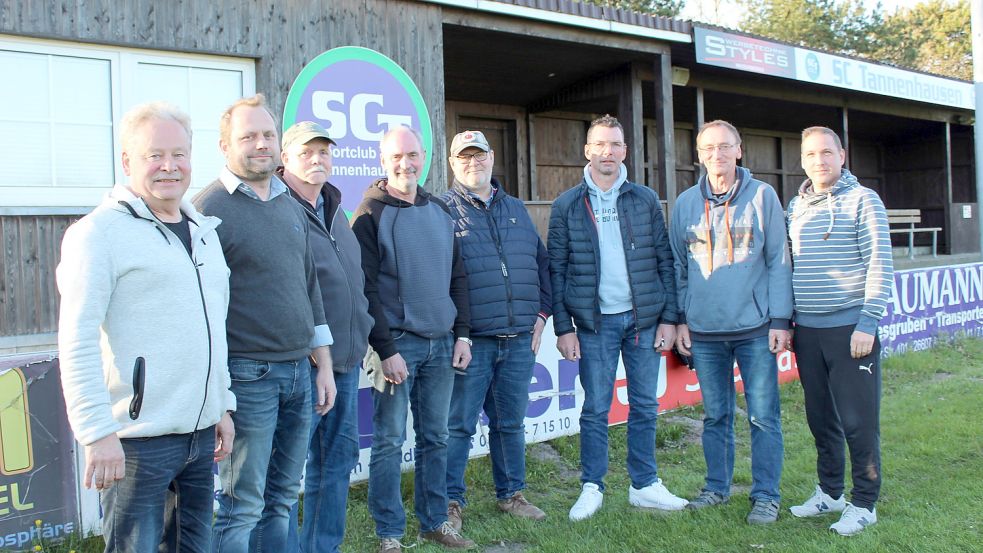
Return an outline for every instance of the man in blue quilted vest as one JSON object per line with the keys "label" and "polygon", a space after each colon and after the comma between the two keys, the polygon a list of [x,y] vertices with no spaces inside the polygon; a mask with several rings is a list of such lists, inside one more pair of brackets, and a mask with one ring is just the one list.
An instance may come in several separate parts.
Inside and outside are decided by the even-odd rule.
{"label": "man in blue quilted vest", "polygon": [[547,252],[523,203],[507,193],[501,183],[492,177],[495,154],[481,131],[465,131],[452,138],[449,161],[454,175],[453,187],[441,197],[450,209],[468,275],[472,348],[472,359],[466,372],[456,374],[450,410],[447,470],[448,520],[460,531],[465,498],[464,471],[482,407],[488,419],[488,439],[498,508],[507,514],[541,521],[547,514],[526,499],[521,491],[526,488],[524,419],[528,403],[528,390],[544,326],[551,312],[549,265]]}
{"label": "man in blue quilted vest", "polygon": [[672,254],[659,198],[656,191],[628,180],[624,162],[627,151],[623,128],[616,118],[607,115],[591,122],[583,152],[587,160],[580,183],[560,195],[552,205],[548,239],[557,348],[567,361],[579,361],[579,374],[585,397],[580,418],[582,492],[568,514],[573,522],[589,518],[601,507],[608,464],[608,418],[620,356],[624,361],[629,407],[627,438],[627,466],[631,484],[628,495],[630,505],[663,510],[682,510],[688,502],[672,494],[659,479],[655,455],[655,440],[661,353],[672,346],[677,316]]}

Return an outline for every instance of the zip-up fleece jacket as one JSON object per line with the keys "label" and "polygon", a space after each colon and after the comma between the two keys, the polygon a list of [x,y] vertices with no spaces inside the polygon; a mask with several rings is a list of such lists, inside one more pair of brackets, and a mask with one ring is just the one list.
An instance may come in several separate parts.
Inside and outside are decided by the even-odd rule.
{"label": "zip-up fleece jacket", "polygon": [[[547,249],[549,254],[552,285],[554,329],[558,336],[579,330],[596,331],[600,326],[601,315],[599,298],[600,258],[597,230],[587,183],[583,179],[580,184],[561,194],[553,203],[549,225]],[[616,203],[624,250],[632,305],[638,330],[645,329],[662,323],[674,324],[678,321],[672,255],[660,202],[657,193],[652,189],[627,181],[621,187]]]}
{"label": "zip-up fleece jacket", "polygon": [[[181,210],[189,220],[192,240],[192,256],[178,237],[154,217],[145,203],[128,189],[118,184],[100,206],[66,230],[56,277],[61,297],[58,340],[61,380],[70,423],[77,440],[85,446],[113,433],[124,439],[189,433],[216,424],[225,412],[237,409],[228,371],[225,324],[229,295],[229,273],[215,229],[221,220],[199,214],[190,203],[182,202]],[[142,407],[136,420],[131,420],[127,411],[134,394],[133,381],[134,363],[139,356],[146,360]]]}
{"label": "zip-up fleece jacket", "polygon": [[361,247],[363,271],[366,279],[365,292],[374,324],[369,336],[369,342],[383,361],[399,353],[392,335],[393,330],[410,332],[426,338],[438,338],[453,331],[456,338],[469,337],[470,317],[467,276],[447,205],[420,187],[412,204],[389,195],[386,190],[387,179],[380,179],[370,185],[354,215],[352,228]]}
{"label": "zip-up fleece jacket", "polygon": [[674,207],[670,234],[675,263],[678,296],[684,322],[688,325],[693,339],[709,341],[739,340],[766,336],[769,329],[787,329],[793,312],[791,278],[783,210],[777,195],[771,186],[755,179],[747,169],[737,166],[736,184],[721,198],[711,194],[707,177],[703,176],[697,184],[680,194]]}
{"label": "zip-up fleece jacket", "polygon": [[325,183],[321,192],[325,217],[331,227],[327,227],[310,204],[290,188],[289,192],[303,207],[310,224],[309,238],[325,313],[325,317],[334,341],[330,347],[334,372],[345,373],[360,365],[367,349],[368,335],[373,323],[368,311],[368,302],[364,293],[365,281],[361,266],[361,250],[341,204],[341,191],[329,183]]}
{"label": "zip-up fleece jacket", "polygon": [[494,178],[492,184],[494,192],[489,206],[471,196],[458,181],[441,197],[450,210],[468,276],[472,336],[488,336],[518,334],[531,332],[538,317],[548,318],[552,310],[550,290],[548,254],[526,209],[521,201],[509,195]]}
{"label": "zip-up fleece jacket", "polygon": [[788,228],[792,246],[793,272],[792,278],[795,301],[795,319],[797,324],[822,328],[855,325],[857,330],[876,336],[878,323],[885,313],[893,279],[893,263],[888,221],[884,205],[875,191],[862,186],[848,170],[843,169],[840,179],[825,193],[816,192],[808,179],[800,186],[799,194],[790,201],[788,209]]}

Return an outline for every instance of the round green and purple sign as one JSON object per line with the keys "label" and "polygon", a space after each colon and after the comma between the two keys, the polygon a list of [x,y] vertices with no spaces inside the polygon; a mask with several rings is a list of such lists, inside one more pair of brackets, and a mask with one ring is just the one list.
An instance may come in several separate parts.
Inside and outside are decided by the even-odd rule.
{"label": "round green and purple sign", "polygon": [[423,147],[427,154],[419,182],[423,183],[428,175],[433,152],[433,130],[428,110],[419,90],[407,73],[392,59],[376,51],[364,47],[344,46],[322,53],[304,67],[295,80],[288,94],[283,117],[283,130],[300,121],[314,121],[322,125],[337,144],[332,148],[333,169],[330,181],[342,191],[342,206],[348,211],[355,210],[367,185],[386,174],[379,161],[379,142],[386,131],[395,126],[406,125],[418,130],[423,138]]}

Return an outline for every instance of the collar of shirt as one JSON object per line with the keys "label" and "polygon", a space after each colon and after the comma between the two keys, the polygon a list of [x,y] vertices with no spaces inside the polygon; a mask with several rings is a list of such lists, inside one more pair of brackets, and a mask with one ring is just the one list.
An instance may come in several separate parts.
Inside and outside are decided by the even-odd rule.
{"label": "collar of shirt", "polygon": [[492,201],[494,197],[497,192],[497,187],[492,186],[490,197],[486,200],[482,198],[477,194],[470,191],[467,191],[468,196],[484,204],[486,208],[490,208]]}
{"label": "collar of shirt", "polygon": [[[219,179],[230,195],[238,190],[253,199],[263,201],[250,186],[245,183],[226,166],[224,166],[220,174]],[[287,192],[287,186],[275,174],[270,177],[270,191],[269,198],[265,201],[270,201],[279,195]]]}

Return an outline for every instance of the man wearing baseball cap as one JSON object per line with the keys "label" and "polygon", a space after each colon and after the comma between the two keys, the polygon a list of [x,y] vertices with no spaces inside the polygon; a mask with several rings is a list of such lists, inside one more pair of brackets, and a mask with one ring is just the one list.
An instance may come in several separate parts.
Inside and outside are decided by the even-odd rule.
{"label": "man wearing baseball cap", "polygon": [[493,177],[494,153],[483,133],[469,130],[456,135],[451,144],[449,161],[454,177],[453,186],[441,197],[449,207],[460,244],[469,284],[472,360],[466,373],[456,373],[450,409],[447,470],[448,520],[460,531],[465,500],[464,471],[480,411],[484,408],[488,421],[493,478],[498,507],[501,511],[523,518],[542,520],[547,515],[523,497],[522,490],[526,488],[524,419],[528,402],[528,389],[545,322],[552,312],[548,254],[523,203],[506,192],[501,184]]}
{"label": "man wearing baseball cap", "polygon": [[312,412],[304,491],[304,520],[297,546],[297,503],[292,508],[288,551],[337,553],[344,537],[346,505],[350,473],[358,461],[357,404],[359,366],[367,348],[368,334],[372,324],[365,295],[360,248],[341,204],[341,191],[328,181],[332,168],[332,147],[336,144],[323,127],[310,120],[295,124],[285,131],[282,142],[280,173],[292,197],[303,207],[310,226],[309,237],[328,326],[334,329],[331,348],[334,378],[337,390],[334,408],[325,415]]}

